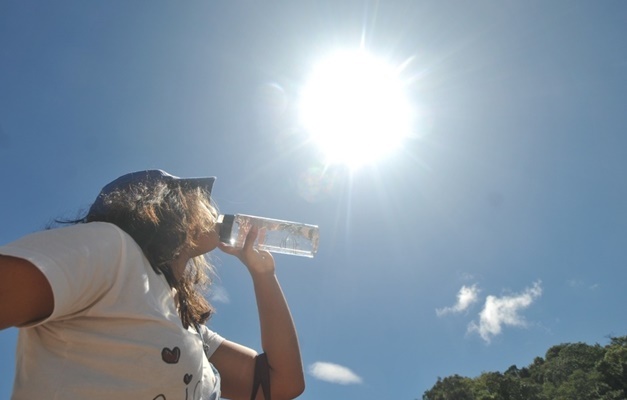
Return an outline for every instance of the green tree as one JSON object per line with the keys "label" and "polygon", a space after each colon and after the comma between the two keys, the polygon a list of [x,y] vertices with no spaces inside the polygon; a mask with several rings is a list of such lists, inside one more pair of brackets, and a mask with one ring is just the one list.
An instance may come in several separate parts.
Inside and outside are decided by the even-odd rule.
{"label": "green tree", "polygon": [[477,400],[541,400],[545,399],[541,396],[542,388],[528,379],[522,377],[523,373],[514,366],[511,367],[503,374],[496,372],[484,372],[479,377],[474,380],[474,395]]}
{"label": "green tree", "polygon": [[484,372],[476,378],[469,378],[456,375],[438,379],[434,387],[424,393],[423,400],[573,400],[627,400],[627,336],[612,337],[609,344],[604,347],[582,343],[565,343],[550,347],[544,357],[536,357],[531,365],[519,369],[516,365],[510,366],[504,373],[496,372]]}
{"label": "green tree", "polygon": [[439,378],[433,388],[425,392],[423,396],[423,400],[476,400],[472,393],[472,386],[473,384],[471,379],[457,375],[451,376],[443,379]]}
{"label": "green tree", "polygon": [[578,368],[570,374],[567,380],[560,385],[555,392],[554,399],[557,400],[587,400],[600,399],[600,380],[595,372],[587,372]]}
{"label": "green tree", "polygon": [[568,380],[569,376],[578,370],[588,371],[592,371],[597,363],[603,358],[605,351],[600,345],[591,346],[584,343],[570,343],[552,347],[547,352],[544,366],[544,382],[551,382],[557,387]]}
{"label": "green tree", "polygon": [[605,353],[603,359],[598,362],[596,368],[602,376],[603,381],[608,387],[608,393],[616,393],[621,395],[623,399],[627,398],[627,336],[617,338],[612,338],[611,344],[607,348]]}

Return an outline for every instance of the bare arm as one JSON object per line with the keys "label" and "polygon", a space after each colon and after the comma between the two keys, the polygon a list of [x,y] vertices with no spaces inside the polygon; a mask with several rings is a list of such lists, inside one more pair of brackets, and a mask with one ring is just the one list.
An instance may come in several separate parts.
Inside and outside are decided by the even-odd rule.
{"label": "bare arm", "polygon": [[19,326],[45,318],[51,315],[54,307],[54,300],[51,287],[43,273],[34,265],[28,261],[20,258],[0,255],[0,330],[15,326]]}
{"label": "bare arm", "polygon": [[[252,277],[256,296],[260,322],[262,347],[267,356],[270,367],[270,377],[273,399],[278,400],[295,398],[303,392],[305,383],[297,335],[289,309],[276,276],[274,261],[270,253],[253,249],[253,244],[258,231],[253,228],[248,235],[243,250],[220,245],[221,250],[238,257],[247,267]],[[222,384],[223,395],[227,398],[236,399],[249,399],[254,370],[254,357],[256,353],[252,350],[234,343],[226,341],[216,351],[211,359],[218,369],[223,379]],[[260,389],[258,399],[264,399]]]}

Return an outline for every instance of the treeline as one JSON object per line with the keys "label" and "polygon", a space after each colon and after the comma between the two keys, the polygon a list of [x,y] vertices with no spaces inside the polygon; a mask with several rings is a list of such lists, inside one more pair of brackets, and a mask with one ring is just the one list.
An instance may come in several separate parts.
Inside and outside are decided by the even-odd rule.
{"label": "treeline", "polygon": [[455,375],[438,379],[435,385],[422,396],[423,400],[595,400],[627,400],[627,336],[611,338],[609,344],[603,347],[599,345],[590,345],[583,343],[567,343],[554,346],[547,351],[545,357],[536,357],[530,366],[519,368],[515,364],[503,372],[485,372],[475,378],[471,378]]}

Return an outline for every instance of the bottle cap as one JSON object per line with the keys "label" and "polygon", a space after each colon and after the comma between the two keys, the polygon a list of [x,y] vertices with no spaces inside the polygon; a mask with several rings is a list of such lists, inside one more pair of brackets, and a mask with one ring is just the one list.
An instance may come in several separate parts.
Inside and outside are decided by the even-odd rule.
{"label": "bottle cap", "polygon": [[221,242],[228,244],[230,239],[232,229],[235,217],[233,214],[225,214],[218,217],[218,223],[220,224],[219,231],[219,237]]}

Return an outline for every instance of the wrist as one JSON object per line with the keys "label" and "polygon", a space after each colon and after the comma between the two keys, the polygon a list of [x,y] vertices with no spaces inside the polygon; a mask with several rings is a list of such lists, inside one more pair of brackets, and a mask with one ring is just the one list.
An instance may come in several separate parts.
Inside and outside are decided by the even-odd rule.
{"label": "wrist", "polygon": [[267,270],[255,270],[249,269],[249,272],[254,282],[260,281],[271,280],[277,279],[276,278],[275,269]]}

